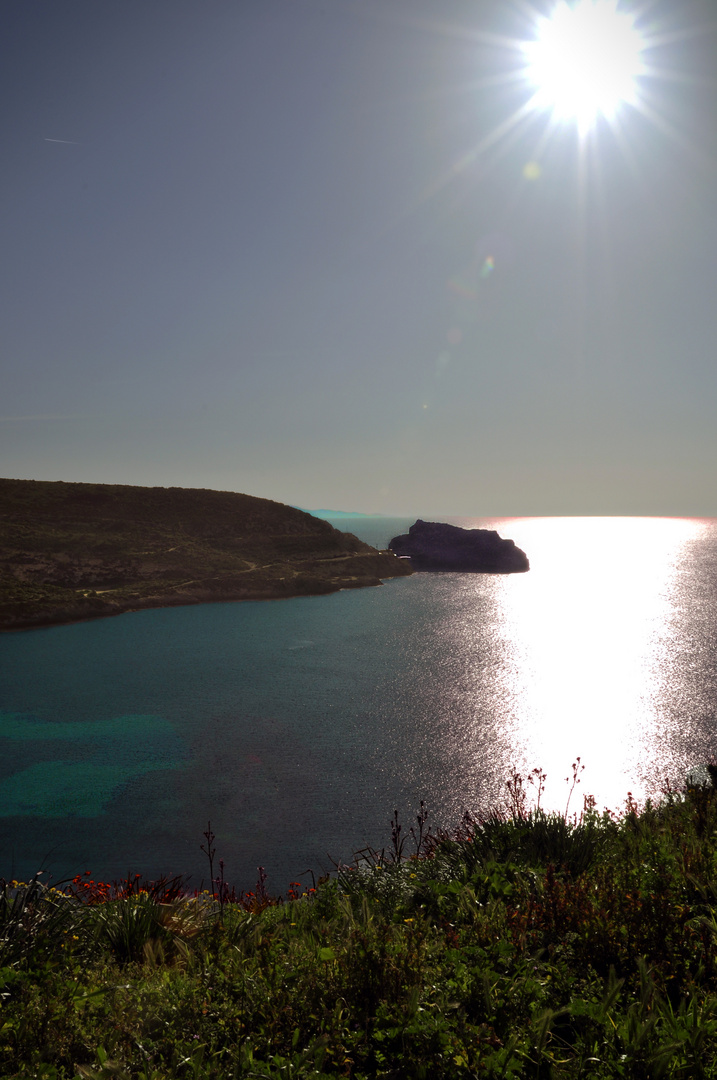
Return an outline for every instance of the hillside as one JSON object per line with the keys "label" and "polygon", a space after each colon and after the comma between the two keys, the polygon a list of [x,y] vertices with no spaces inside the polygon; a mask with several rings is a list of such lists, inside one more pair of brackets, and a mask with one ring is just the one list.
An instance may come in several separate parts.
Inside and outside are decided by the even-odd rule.
{"label": "hillside", "polygon": [[17,629],[116,614],[133,609],[230,600],[263,599],[326,593],[345,588],[380,584],[381,579],[411,573],[408,562],[374,548],[299,509],[248,495],[200,489],[165,488],[0,479],[0,629]]}

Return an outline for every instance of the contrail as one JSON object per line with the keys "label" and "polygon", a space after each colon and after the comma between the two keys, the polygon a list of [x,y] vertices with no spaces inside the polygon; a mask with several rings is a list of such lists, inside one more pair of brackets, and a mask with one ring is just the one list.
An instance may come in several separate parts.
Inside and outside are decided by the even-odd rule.
{"label": "contrail", "polygon": [[52,138],[45,137],[44,141],[55,143],[69,144],[74,145],[79,145],[78,141]]}

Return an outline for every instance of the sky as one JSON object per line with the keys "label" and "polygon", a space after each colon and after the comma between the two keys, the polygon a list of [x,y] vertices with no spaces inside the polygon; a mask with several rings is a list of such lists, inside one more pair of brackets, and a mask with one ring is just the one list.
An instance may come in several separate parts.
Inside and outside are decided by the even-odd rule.
{"label": "sky", "polygon": [[643,0],[619,5],[644,37],[644,69],[636,79],[636,97],[589,129],[535,101],[522,46],[556,7],[546,0],[141,0],[26,0],[5,4],[0,15],[0,475],[16,478],[210,488],[239,491],[309,508],[435,517],[613,514],[717,517],[717,3],[713,0]]}

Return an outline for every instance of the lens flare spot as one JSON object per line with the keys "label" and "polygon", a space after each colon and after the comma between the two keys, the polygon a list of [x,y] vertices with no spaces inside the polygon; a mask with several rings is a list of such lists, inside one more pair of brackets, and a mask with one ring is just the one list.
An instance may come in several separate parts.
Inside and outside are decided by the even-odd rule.
{"label": "lens flare spot", "polygon": [[452,327],[447,334],[447,339],[448,343],[455,346],[461,344],[463,337],[462,331],[457,327]]}
{"label": "lens flare spot", "polygon": [[493,255],[488,255],[485,259],[479,275],[484,279],[490,276],[495,267],[495,261]]}
{"label": "lens flare spot", "polygon": [[524,165],[522,172],[525,179],[532,181],[539,179],[542,174],[542,169],[539,163],[531,160]]}

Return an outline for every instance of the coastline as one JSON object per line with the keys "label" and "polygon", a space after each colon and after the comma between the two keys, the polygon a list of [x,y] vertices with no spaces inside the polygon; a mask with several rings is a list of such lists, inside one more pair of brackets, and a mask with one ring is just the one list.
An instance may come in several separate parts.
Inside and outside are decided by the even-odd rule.
{"label": "coastline", "polygon": [[411,567],[388,551],[381,551],[301,510],[254,496],[203,489],[163,488],[1,479],[0,484],[0,631],[13,631],[83,621],[142,609],[216,602],[289,598],[381,584],[382,579],[411,574]]}
{"label": "coastline", "polygon": [[[195,590],[191,593],[168,592],[110,601],[100,601],[100,595],[81,597],[86,603],[58,607],[25,617],[20,614],[11,621],[0,611],[0,633],[21,632],[112,617],[137,611],[206,604],[293,599],[302,597],[327,595],[347,589],[377,587],[394,577],[409,576],[412,572],[406,560],[398,560],[392,553],[378,552],[354,556],[374,564],[381,560],[380,565],[371,565],[364,574],[348,576],[333,576],[325,578],[304,576],[299,586],[295,579],[301,575],[295,573],[293,582],[282,578],[276,581],[233,589],[213,590],[209,588]],[[398,571],[395,565],[384,565],[384,561],[402,565]]]}

